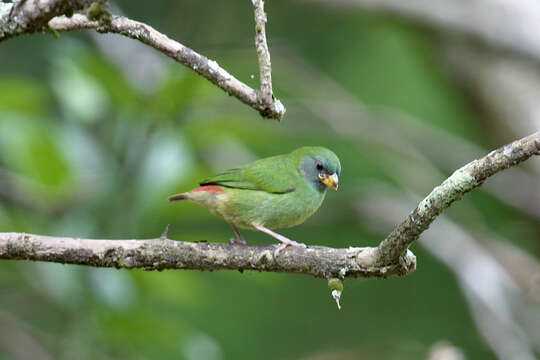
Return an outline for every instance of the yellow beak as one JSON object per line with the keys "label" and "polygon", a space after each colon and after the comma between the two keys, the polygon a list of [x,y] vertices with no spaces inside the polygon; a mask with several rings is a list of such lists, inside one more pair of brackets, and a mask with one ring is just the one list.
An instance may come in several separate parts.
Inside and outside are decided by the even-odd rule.
{"label": "yellow beak", "polygon": [[335,173],[331,175],[328,175],[320,173],[318,176],[321,183],[322,183],[326,186],[335,190],[337,190],[339,185],[339,179],[337,174]]}

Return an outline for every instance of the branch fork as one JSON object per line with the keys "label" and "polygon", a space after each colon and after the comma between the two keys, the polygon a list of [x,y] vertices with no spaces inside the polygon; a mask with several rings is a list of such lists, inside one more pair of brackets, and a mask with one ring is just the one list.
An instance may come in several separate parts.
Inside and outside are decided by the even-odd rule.
{"label": "branch fork", "polygon": [[[21,34],[45,31],[49,30],[54,33],[85,29],[93,29],[101,33],[117,33],[138,40],[191,69],[237,99],[256,110],[264,117],[281,120],[286,110],[282,103],[274,97],[272,89],[270,56],[266,40],[264,4],[263,0],[253,0],[256,28],[256,47],[259,63],[261,78],[261,89],[254,89],[236,78],[220,66],[217,62],[206,57],[170,38],[148,25],[122,16],[111,15],[106,11],[106,22],[91,15],[96,11],[91,11],[93,7],[100,2],[89,0],[19,0],[18,2],[6,4],[0,2],[0,42]],[[81,12],[85,9],[89,10],[88,15]]]}

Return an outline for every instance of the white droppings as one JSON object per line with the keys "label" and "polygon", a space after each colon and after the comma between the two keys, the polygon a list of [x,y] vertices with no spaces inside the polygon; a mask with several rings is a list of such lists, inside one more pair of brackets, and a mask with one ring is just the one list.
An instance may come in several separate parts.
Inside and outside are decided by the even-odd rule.
{"label": "white droppings", "polygon": [[383,274],[384,274],[388,271],[387,267],[383,267],[380,269],[380,273]]}
{"label": "white droppings", "polygon": [[1,4],[0,2],[0,17],[4,17],[6,15],[10,12],[12,7],[16,5],[12,3],[6,3],[2,2]]}
{"label": "white droppings", "polygon": [[255,75],[254,77],[254,74],[251,74],[250,77],[252,79],[254,79]]}
{"label": "white droppings", "polygon": [[414,271],[416,267],[416,257],[413,252],[409,249],[407,249],[407,252],[403,255],[405,256],[400,257],[400,263],[403,267],[409,271]]}
{"label": "white droppings", "polygon": [[273,107],[273,111],[278,115],[278,119],[282,119],[286,111],[285,107],[284,106],[281,102],[280,100],[276,99],[274,102]]}
{"label": "white droppings", "polygon": [[345,277],[349,269],[347,268],[349,267],[344,267],[340,269],[339,273],[341,277]]}
{"label": "white droppings", "polygon": [[340,299],[342,292],[338,290],[333,290],[331,293],[332,297],[335,299],[338,309],[341,310]]}

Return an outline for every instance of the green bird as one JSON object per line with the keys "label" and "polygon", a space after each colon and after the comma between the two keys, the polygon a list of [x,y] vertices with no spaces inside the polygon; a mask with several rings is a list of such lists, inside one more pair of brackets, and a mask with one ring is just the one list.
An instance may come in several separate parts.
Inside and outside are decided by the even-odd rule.
{"label": "green bird", "polygon": [[321,205],[328,188],[337,190],[341,166],[338,157],[331,151],[323,147],[302,147],[290,153],[261,159],[244,166],[228,170],[201,182],[199,187],[189,191],[169,196],[168,201],[187,200],[206,206],[212,213],[226,219],[237,237],[230,242],[246,244],[237,228],[258,230],[268,234],[281,242],[273,254],[277,258],[281,250],[289,246],[307,247],[302,243],[298,243],[272,231],[276,229],[288,228],[302,223],[314,213]]}

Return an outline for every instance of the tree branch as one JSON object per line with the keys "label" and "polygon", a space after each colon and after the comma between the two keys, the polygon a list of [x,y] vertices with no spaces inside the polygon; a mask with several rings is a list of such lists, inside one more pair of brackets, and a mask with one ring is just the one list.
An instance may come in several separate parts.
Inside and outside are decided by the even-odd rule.
{"label": "tree branch", "polygon": [[12,3],[0,3],[0,42],[25,33],[42,32],[47,30],[47,24],[53,17],[65,14],[71,14],[75,11],[82,10],[91,4],[93,0],[74,0],[70,1],[62,0],[22,0]]}
{"label": "tree branch", "polygon": [[454,202],[470,191],[479,186],[489,177],[500,171],[523,162],[533,155],[540,155],[540,131],[493,151],[479,160],[475,160],[456,171],[440,185],[433,190],[403,222],[394,229],[378,247],[379,259],[378,264],[391,264],[408,248],[411,243],[418,239],[421,233],[426,230],[435,219],[439,215]]}
{"label": "tree branch", "polygon": [[141,41],[193,70],[223,90],[259,112],[264,117],[281,120],[285,113],[285,109],[281,102],[273,97],[272,91],[270,59],[263,27],[261,35],[257,33],[257,38],[264,37],[264,45],[257,44],[257,50],[260,64],[265,66],[261,70],[261,91],[253,89],[230,74],[215,61],[204,56],[159,32],[149,25],[120,16],[109,15],[102,20],[93,20],[82,14],[74,14],[70,17],[61,15],[83,9],[93,2],[89,0],[68,1],[64,0],[26,0],[15,3],[0,4],[0,42],[21,33],[28,33],[51,30],[56,31],[69,31],[83,29],[93,29],[102,33],[117,33]]}
{"label": "tree branch", "polygon": [[103,267],[126,268],[143,268],[147,270],[179,269],[218,270],[224,269],[295,273],[327,278],[364,277],[385,277],[396,274],[404,275],[415,270],[416,258],[411,252],[407,252],[395,264],[388,266],[374,266],[376,259],[376,247],[337,249],[318,246],[303,248],[290,247],[281,252],[277,261],[273,258],[274,246],[234,245],[225,243],[185,242],[159,238],[146,240],[97,240],[66,237],[53,237],[20,233],[0,233],[0,259],[42,261]]}
{"label": "tree branch", "polygon": [[[265,104],[268,109],[273,107],[278,108],[283,107],[280,101],[274,99],[272,87],[271,66],[271,60],[266,38],[266,33],[265,29],[267,18],[264,8],[264,0],[252,0],[254,8],[255,30],[255,44],[258,57],[260,76],[260,103]],[[276,109],[273,111],[282,111]]]}

